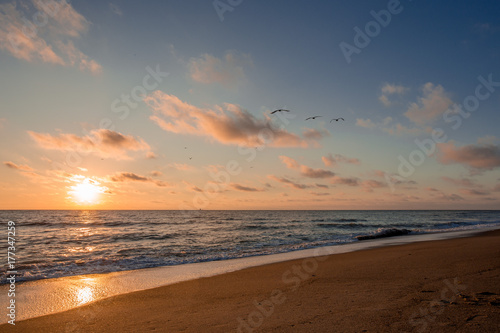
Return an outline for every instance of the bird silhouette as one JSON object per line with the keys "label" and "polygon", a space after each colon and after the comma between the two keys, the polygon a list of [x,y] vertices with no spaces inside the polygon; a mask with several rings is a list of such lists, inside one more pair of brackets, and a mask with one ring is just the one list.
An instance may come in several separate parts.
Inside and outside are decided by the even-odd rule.
{"label": "bird silhouette", "polygon": [[315,119],[319,117],[323,117],[321,116],[311,116],[313,117],[309,117],[304,120]]}
{"label": "bird silhouette", "polygon": [[338,122],[340,120],[345,121],[344,118],[333,118],[330,122],[330,123],[334,120]]}
{"label": "bird silhouette", "polygon": [[271,112],[271,114],[273,114],[279,112],[290,112],[290,110],[282,109],[278,109]]}

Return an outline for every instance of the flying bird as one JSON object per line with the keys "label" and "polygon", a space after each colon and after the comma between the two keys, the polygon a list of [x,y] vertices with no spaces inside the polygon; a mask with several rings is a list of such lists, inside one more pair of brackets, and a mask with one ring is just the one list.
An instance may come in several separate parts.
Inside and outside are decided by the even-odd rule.
{"label": "flying bird", "polygon": [[340,120],[345,121],[344,118],[333,118],[330,122],[330,123],[334,120],[338,122]]}
{"label": "flying bird", "polygon": [[279,112],[290,112],[290,110],[282,109],[278,109],[271,112],[271,114],[273,114]]}
{"label": "flying bird", "polygon": [[321,116],[311,116],[313,117],[309,117],[304,120],[315,119],[319,117],[323,117]]}

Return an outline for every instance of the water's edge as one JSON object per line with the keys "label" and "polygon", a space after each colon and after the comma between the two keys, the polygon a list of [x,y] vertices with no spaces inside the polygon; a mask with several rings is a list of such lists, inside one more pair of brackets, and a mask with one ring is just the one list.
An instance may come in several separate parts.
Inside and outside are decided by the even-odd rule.
{"label": "water's edge", "polygon": [[[207,262],[193,263],[174,266],[167,266],[109,273],[73,276],[24,282],[16,285],[16,321],[64,311],[112,296],[159,287],[185,281],[222,274],[253,267],[292,260],[357,251],[379,247],[406,244],[417,242],[466,237],[493,230],[497,228],[486,229],[401,236],[362,241],[346,244],[314,248],[283,253]],[[0,305],[5,312],[9,302],[8,293],[9,285],[1,285],[0,290]],[[1,318],[0,323],[6,323],[9,319],[5,313]]]}

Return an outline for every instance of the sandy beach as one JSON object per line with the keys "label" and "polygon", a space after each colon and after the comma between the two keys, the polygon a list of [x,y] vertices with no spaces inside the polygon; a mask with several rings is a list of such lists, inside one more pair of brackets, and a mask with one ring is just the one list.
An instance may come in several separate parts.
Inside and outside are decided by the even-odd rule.
{"label": "sandy beach", "polygon": [[2,332],[256,332],[500,332],[500,231],[493,231],[466,238],[423,242],[378,248],[328,256],[283,262],[123,295],[119,295],[68,311],[17,322],[15,326],[7,324],[0,326]]}

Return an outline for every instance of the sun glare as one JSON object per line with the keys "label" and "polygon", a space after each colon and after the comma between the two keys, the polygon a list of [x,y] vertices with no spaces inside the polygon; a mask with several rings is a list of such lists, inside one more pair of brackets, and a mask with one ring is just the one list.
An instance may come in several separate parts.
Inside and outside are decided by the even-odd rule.
{"label": "sun glare", "polygon": [[90,178],[82,176],[78,177],[74,177],[72,180],[76,182],[76,184],[71,186],[68,192],[76,203],[83,204],[94,204],[99,203],[100,198],[100,194],[105,191],[105,187],[100,186],[100,183]]}

